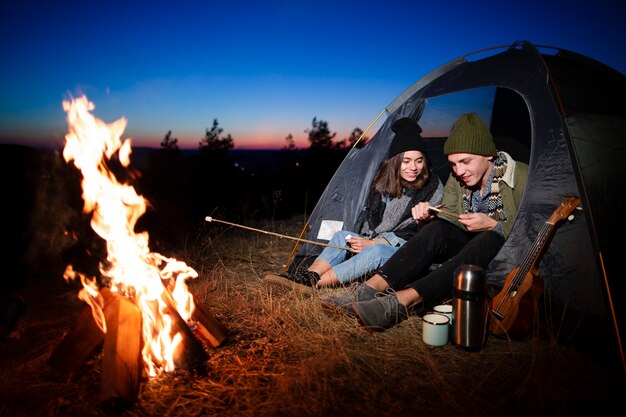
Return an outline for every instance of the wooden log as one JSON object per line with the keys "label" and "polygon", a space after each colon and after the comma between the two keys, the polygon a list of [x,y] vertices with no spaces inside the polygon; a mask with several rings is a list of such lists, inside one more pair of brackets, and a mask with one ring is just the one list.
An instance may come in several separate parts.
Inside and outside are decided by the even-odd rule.
{"label": "wooden log", "polygon": [[103,403],[127,404],[135,402],[138,396],[142,371],[142,359],[141,355],[142,343],[142,317],[140,309],[132,302],[125,297],[111,293],[114,299],[105,307],[104,311],[106,322],[107,332],[104,338],[101,379],[101,399]]}
{"label": "wooden log", "polygon": [[182,341],[174,353],[174,365],[179,368],[189,371],[197,370],[208,361],[209,356],[200,342],[194,335],[187,323],[180,315],[177,310],[175,302],[168,290],[164,288],[162,297],[168,308],[168,313],[173,321],[172,329],[174,333],[179,332],[182,337]]}
{"label": "wooden log", "polygon": [[[62,378],[67,379],[94,354],[104,341],[104,334],[100,328],[96,323],[90,306],[86,306],[77,318],[72,327],[53,351],[48,359],[47,364],[59,374]],[[103,288],[99,291],[104,300],[104,309],[113,299],[111,291],[107,288]]]}
{"label": "wooden log", "polygon": [[228,330],[219,320],[205,310],[201,305],[196,303],[192,318],[195,322],[197,329],[194,333],[206,343],[208,348],[215,348],[221,345],[227,336]]}

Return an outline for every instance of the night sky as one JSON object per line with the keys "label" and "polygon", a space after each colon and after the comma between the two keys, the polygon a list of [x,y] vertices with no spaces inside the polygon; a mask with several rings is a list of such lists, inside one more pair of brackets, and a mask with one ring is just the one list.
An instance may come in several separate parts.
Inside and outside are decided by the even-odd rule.
{"label": "night sky", "polygon": [[[181,147],[195,147],[216,118],[225,134],[232,134],[236,148],[282,148],[286,136],[292,134],[298,146],[307,146],[305,130],[311,127],[312,118],[325,120],[338,139],[346,138],[356,126],[364,130],[388,104],[419,78],[458,57],[485,48],[510,44],[519,40],[571,50],[596,59],[626,74],[626,13],[618,1],[599,0],[581,5],[576,2],[532,0],[517,4],[495,1],[476,2],[372,1],[176,1],[5,1],[0,8],[0,53],[2,60],[0,83],[0,143],[17,143],[45,147],[61,147],[68,129],[61,101],[84,94],[95,104],[94,115],[108,124],[124,116],[129,122],[123,137],[130,137],[134,146],[157,146],[170,129]],[[382,120],[371,130],[371,137]]]}

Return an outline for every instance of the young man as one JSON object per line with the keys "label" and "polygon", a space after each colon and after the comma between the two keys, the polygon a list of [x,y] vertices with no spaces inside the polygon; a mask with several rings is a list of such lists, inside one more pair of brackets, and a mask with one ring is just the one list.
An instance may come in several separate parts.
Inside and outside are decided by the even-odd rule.
{"label": "young man", "polygon": [[[403,246],[369,279],[353,288],[348,293],[322,300],[326,305],[340,308],[357,315],[362,325],[370,330],[382,330],[393,326],[407,318],[410,308],[429,308],[451,295],[455,268],[464,264],[475,264],[485,269],[503,245],[511,230],[525,189],[528,172],[528,165],[513,160],[507,153],[497,151],[491,134],[475,113],[466,113],[458,119],[444,145],[444,151],[452,167],[452,172],[445,185],[442,206],[435,210],[430,209],[428,203],[420,203],[412,209],[414,220],[428,223]],[[428,269],[434,263],[441,263],[440,267],[429,273]]]}

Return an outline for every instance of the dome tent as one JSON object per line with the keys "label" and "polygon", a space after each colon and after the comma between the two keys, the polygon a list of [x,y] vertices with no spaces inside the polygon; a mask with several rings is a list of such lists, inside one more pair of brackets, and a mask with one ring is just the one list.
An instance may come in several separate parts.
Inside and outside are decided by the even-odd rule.
{"label": "dome tent", "polygon": [[[487,49],[463,56],[433,71],[413,84],[385,108],[388,118],[368,143],[360,149],[353,148],[336,171],[311,214],[307,239],[327,242],[317,237],[325,220],[341,221],[343,230],[359,230],[363,216],[363,205],[378,165],[384,157],[393,135],[390,128],[394,121],[402,117],[413,117],[425,131],[438,118],[451,121],[439,137],[426,138],[434,170],[445,181],[450,171],[442,151],[442,143],[456,117],[464,112],[477,111],[490,128],[498,149],[506,151],[516,159],[529,163],[530,169],[526,191],[511,234],[487,270],[490,287],[501,288],[507,275],[531,249],[537,235],[562,200],[571,197],[580,198],[582,211],[576,211],[574,221],[560,222],[538,265],[539,274],[545,283],[544,306],[563,306],[579,323],[599,320],[608,326],[621,353],[619,325],[625,318],[626,309],[624,273],[619,270],[619,252],[625,245],[615,244],[626,236],[626,228],[620,214],[624,201],[622,189],[626,175],[621,166],[626,155],[626,76],[601,63],[573,52],[519,41],[512,45]],[[321,251],[321,246],[304,243],[289,268],[309,261]],[[467,95],[489,90],[490,106],[485,106]],[[448,101],[446,111],[433,104]]]}

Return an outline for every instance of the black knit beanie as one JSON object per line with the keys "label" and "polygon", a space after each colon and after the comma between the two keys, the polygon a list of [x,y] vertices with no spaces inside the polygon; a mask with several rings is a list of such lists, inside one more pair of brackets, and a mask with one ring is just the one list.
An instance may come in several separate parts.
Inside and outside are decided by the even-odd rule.
{"label": "black knit beanie", "polygon": [[444,154],[448,155],[456,153],[465,153],[486,156],[495,156],[497,151],[492,135],[479,118],[477,114],[472,112],[461,115],[454,125],[444,145]]}
{"label": "black knit beanie", "polygon": [[395,133],[395,135],[390,146],[387,159],[406,151],[414,150],[422,152],[424,155],[426,152],[426,148],[425,143],[420,135],[422,130],[414,120],[408,117],[404,117],[394,122],[390,129]]}

